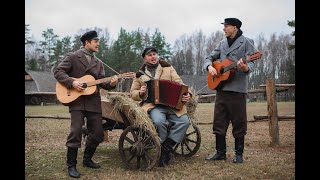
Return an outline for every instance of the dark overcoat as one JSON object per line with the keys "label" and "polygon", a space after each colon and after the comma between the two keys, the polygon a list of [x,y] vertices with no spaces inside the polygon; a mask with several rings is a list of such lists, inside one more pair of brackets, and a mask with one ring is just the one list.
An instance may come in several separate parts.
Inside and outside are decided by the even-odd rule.
{"label": "dark overcoat", "polygon": [[[86,75],[92,75],[96,79],[100,79],[105,78],[105,72],[103,64],[101,60],[94,56],[89,64],[83,51],[81,49],[75,52],[71,52],[66,54],[63,60],[59,65],[54,72],[54,76],[57,80],[68,88],[72,88],[72,84],[75,79],[73,78],[80,78]],[[109,82],[99,84],[97,90],[93,94],[89,95],[83,95],[78,98],[72,102],[68,103],[69,111],[74,110],[84,110],[88,111],[101,113],[101,104],[100,87],[104,89],[109,90],[113,89],[116,87],[111,87]]]}

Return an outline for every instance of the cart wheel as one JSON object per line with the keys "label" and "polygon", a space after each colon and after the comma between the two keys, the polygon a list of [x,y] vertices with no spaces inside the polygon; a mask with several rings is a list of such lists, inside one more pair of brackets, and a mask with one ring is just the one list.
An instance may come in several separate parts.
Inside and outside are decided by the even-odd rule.
{"label": "cart wheel", "polygon": [[152,169],[157,163],[160,157],[161,150],[160,146],[160,142],[158,136],[153,134],[148,130],[146,131],[136,126],[131,125],[124,130],[121,135],[119,139],[119,150],[121,158],[127,167],[133,170],[143,170],[147,171]]}
{"label": "cart wheel", "polygon": [[31,106],[32,105],[40,105],[41,103],[41,98],[40,97],[32,96],[30,99]]}
{"label": "cart wheel", "polygon": [[195,124],[192,122],[187,131],[182,142],[181,143],[176,145],[173,149],[173,154],[176,156],[183,156],[190,157],[192,156],[199,150],[201,142],[201,136],[200,131],[196,124]]}

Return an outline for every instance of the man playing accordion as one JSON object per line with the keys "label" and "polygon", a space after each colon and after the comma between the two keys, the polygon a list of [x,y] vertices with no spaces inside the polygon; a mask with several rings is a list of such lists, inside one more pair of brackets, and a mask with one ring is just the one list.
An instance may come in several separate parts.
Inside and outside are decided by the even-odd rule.
{"label": "man playing accordion", "polygon": [[[161,148],[161,156],[159,162],[159,166],[163,167],[169,164],[169,162],[171,159],[171,153],[174,147],[177,143],[181,143],[188,128],[190,124],[189,119],[187,115],[187,110],[185,104],[180,110],[164,104],[160,104],[148,101],[148,89],[146,82],[154,79],[157,80],[167,80],[175,82],[180,84],[184,84],[182,80],[173,67],[168,62],[159,59],[157,49],[153,47],[146,47],[143,52],[142,55],[144,62],[136,76],[133,81],[130,92],[132,98],[136,101],[141,101],[140,105],[141,105],[143,110],[147,112],[156,127],[158,134],[160,138]],[[188,91],[181,96],[181,101],[186,102],[190,101],[191,93],[189,89]],[[167,128],[170,127],[170,130]]]}

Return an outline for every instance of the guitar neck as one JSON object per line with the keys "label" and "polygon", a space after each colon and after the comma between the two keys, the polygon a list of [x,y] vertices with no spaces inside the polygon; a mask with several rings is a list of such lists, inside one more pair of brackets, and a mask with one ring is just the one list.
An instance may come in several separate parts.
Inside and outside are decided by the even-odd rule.
{"label": "guitar neck", "polygon": [[[250,62],[261,58],[262,54],[260,51],[258,51],[250,55],[243,57],[242,59],[244,63]],[[221,73],[220,71],[221,74],[227,71],[232,69],[233,68],[237,66],[237,64],[239,61],[235,62],[234,62],[221,69]]]}
{"label": "guitar neck", "polygon": [[[234,62],[225,67],[224,68],[224,72],[225,72],[232,69],[233,68],[237,66],[238,61]],[[247,57],[243,57],[242,59],[244,63],[247,63],[248,61]]]}
{"label": "guitar neck", "polygon": [[237,62],[234,62],[230,64],[223,68],[223,72],[225,72],[232,69],[233,68],[237,66]]}
{"label": "guitar neck", "polygon": [[[104,78],[96,80],[89,82],[87,82],[87,85],[88,87],[100,84],[105,82],[109,82],[110,81],[112,77],[108,77]],[[119,78],[123,77],[121,75],[117,75],[118,79]]]}

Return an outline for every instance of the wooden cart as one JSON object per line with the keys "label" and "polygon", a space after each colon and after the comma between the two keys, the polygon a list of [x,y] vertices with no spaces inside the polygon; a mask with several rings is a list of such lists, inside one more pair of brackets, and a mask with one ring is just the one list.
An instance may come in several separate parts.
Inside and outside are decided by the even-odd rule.
{"label": "wooden cart", "polygon": [[[129,97],[125,95],[111,95],[107,96],[102,96],[102,101],[101,101],[103,121],[102,125],[105,132],[111,131],[114,129],[124,129],[120,136],[118,145],[121,158],[124,163],[129,169],[136,170],[143,170],[147,171],[150,170],[157,165],[160,158],[161,150],[160,139],[151,121],[146,113]],[[189,157],[195,154],[200,149],[201,137],[200,131],[196,124],[193,114],[196,108],[187,106],[189,119],[190,119],[191,123],[183,139],[182,143],[176,145],[172,154],[175,156],[182,156]],[[141,121],[141,119],[148,119],[149,122],[145,121]]]}

